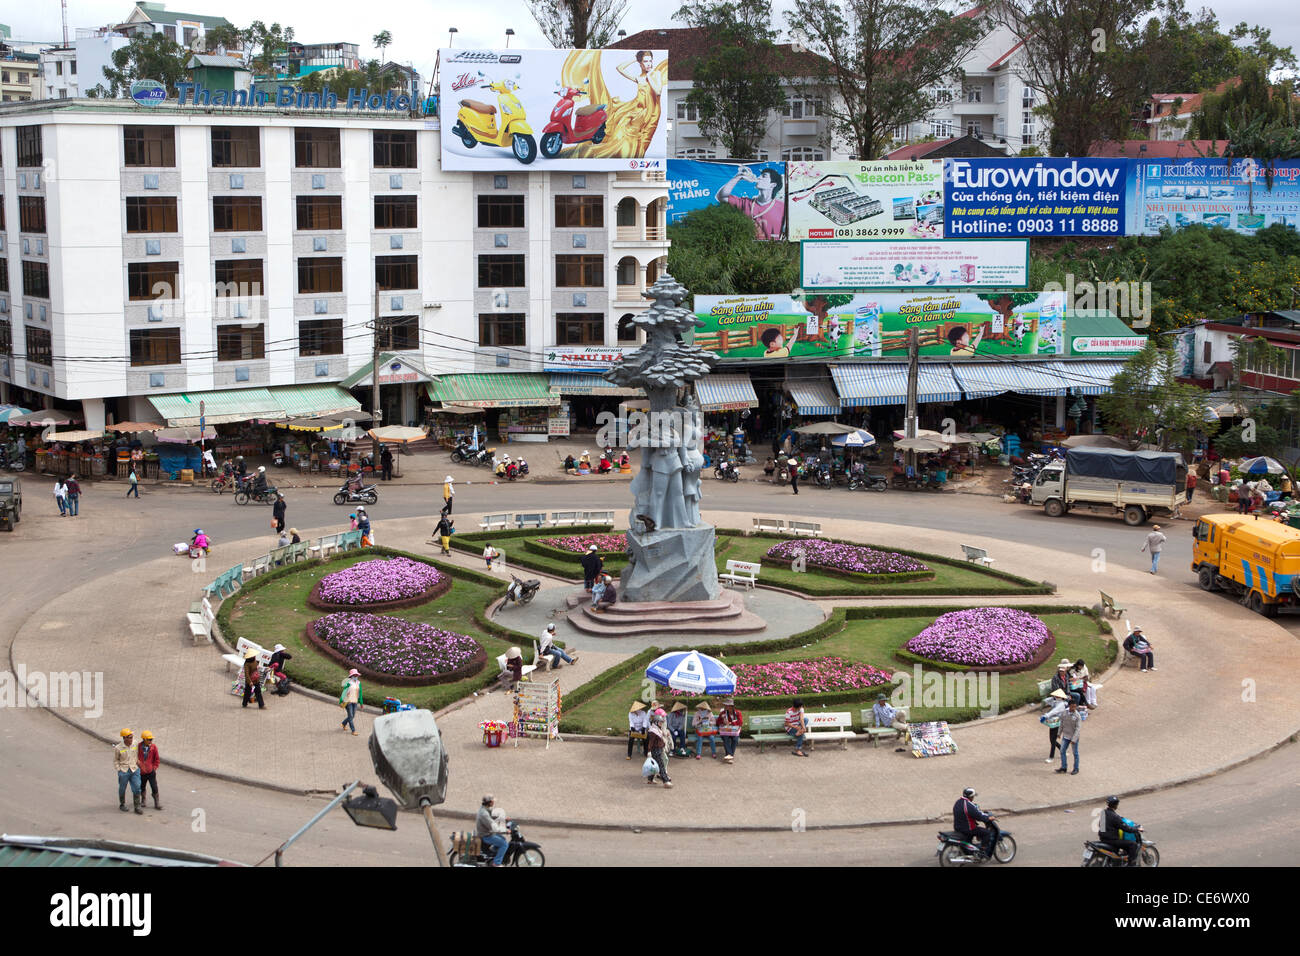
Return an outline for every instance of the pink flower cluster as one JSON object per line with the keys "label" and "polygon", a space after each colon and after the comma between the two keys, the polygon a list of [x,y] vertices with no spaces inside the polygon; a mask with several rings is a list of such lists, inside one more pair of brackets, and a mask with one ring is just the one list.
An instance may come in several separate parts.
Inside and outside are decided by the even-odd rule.
{"label": "pink flower cluster", "polygon": [[539,543],[564,550],[581,553],[585,553],[591,544],[595,544],[599,552],[622,552],[626,550],[626,535],[622,533],[596,533],[583,535],[573,535],[555,538],[541,539]]}
{"label": "pink flower cluster", "polygon": [[417,597],[443,580],[443,574],[429,565],[400,557],[364,561],[325,576],[320,583],[317,596],[328,604],[360,605],[401,600]]}
{"label": "pink flower cluster", "polygon": [[340,652],[349,660],[376,672],[408,677],[429,676],[448,673],[464,666],[482,649],[472,637],[385,615],[353,612],[336,612],[317,619],[313,625],[317,637]]}
{"label": "pink flower cluster", "polygon": [[777,543],[766,551],[767,556],[791,561],[802,551],[809,565],[862,574],[888,574],[910,572],[922,572],[930,570],[926,565],[912,557],[893,552],[885,552],[861,546],[816,539],[792,539]]}
{"label": "pink flower cluster", "polygon": [[787,696],[799,694],[811,694],[867,688],[891,682],[891,675],[873,666],[836,657],[829,657],[813,660],[782,661],[757,664],[737,664],[733,668],[737,678],[736,696]]}
{"label": "pink flower cluster", "polygon": [[1031,660],[1049,638],[1048,628],[1041,620],[1024,611],[1005,607],[980,607],[945,613],[906,644],[907,650],[926,658],[971,666],[1012,664]]}

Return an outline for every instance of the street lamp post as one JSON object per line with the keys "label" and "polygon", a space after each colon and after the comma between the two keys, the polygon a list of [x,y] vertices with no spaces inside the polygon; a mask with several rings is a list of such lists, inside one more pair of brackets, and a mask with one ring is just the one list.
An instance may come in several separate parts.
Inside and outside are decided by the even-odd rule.
{"label": "street lamp post", "polygon": [[510,38],[515,35],[515,31],[511,28],[507,28],[505,32],[506,40],[506,48],[508,49],[510,45]]}

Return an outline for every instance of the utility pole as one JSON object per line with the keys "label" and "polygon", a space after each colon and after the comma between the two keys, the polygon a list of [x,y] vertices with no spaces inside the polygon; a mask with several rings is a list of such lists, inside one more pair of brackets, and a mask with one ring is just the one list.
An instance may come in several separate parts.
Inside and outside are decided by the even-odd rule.
{"label": "utility pole", "polygon": [[[379,362],[381,329],[386,325],[379,313],[379,288],[376,282],[374,309],[374,321],[372,325],[374,332],[372,342],[372,429],[380,427],[382,420],[382,414],[380,407]],[[372,436],[372,468],[378,468],[380,456],[380,441]]]}
{"label": "utility pole", "polygon": [[[907,439],[914,439],[917,435],[919,361],[919,329],[915,327],[908,330],[908,375],[904,432]],[[905,459],[908,466],[915,466],[915,450],[907,449]]]}

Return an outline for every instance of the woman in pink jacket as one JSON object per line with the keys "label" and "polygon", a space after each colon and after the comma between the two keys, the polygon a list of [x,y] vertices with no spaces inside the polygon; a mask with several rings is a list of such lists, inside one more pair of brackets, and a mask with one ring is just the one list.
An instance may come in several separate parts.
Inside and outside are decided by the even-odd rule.
{"label": "woman in pink jacket", "polygon": [[733,697],[723,698],[721,709],[716,720],[717,731],[722,741],[724,748],[724,761],[729,763],[733,762],[737,741],[743,725],[743,715],[735,706]]}

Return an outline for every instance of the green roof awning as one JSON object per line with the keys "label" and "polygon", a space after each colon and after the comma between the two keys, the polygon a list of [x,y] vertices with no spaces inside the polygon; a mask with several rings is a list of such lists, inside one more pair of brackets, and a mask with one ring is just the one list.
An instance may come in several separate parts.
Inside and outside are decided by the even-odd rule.
{"label": "green roof awning", "polygon": [[361,410],[361,404],[338,385],[332,383],[275,387],[268,390],[283,412],[279,417],[290,418],[310,418],[345,415]]}
{"label": "green roof awning", "polygon": [[285,416],[280,404],[267,388],[249,388],[149,396],[149,401],[170,427],[198,426],[200,418],[200,401],[204,406],[205,423],[210,425],[246,421],[256,419],[278,419]]}
{"label": "green roof awning", "polygon": [[[432,377],[423,367],[405,356],[389,353],[381,353],[378,359],[380,385],[397,384],[409,382],[429,382]],[[339,383],[340,388],[346,389],[371,385],[372,362],[367,362]]]}
{"label": "green roof awning", "polygon": [[469,373],[441,376],[427,387],[429,396],[435,402],[486,408],[556,406],[561,403],[560,397],[551,392],[549,375],[539,373]]}
{"label": "green roof awning", "polygon": [[1066,312],[1064,319],[1064,331],[1067,347],[1063,355],[1133,354],[1141,350],[1148,340],[1143,333],[1133,331],[1128,324],[1107,310],[1075,310]]}

